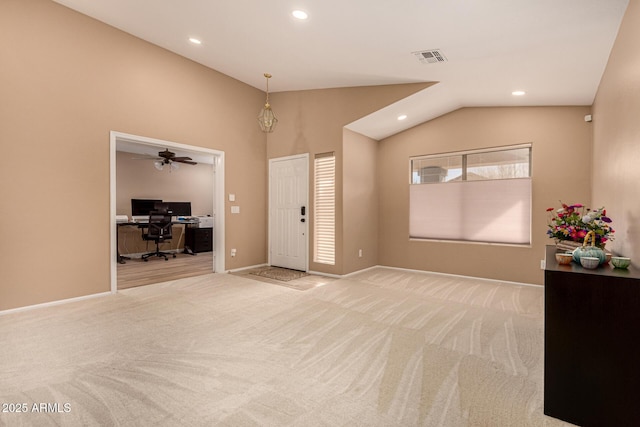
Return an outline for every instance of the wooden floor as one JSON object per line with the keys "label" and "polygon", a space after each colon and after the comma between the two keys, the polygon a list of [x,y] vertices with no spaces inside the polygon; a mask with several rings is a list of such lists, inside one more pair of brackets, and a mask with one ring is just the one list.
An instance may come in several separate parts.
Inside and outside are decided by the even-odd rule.
{"label": "wooden floor", "polygon": [[208,274],[213,272],[213,257],[211,252],[203,252],[195,255],[177,254],[176,258],[169,257],[167,262],[163,258],[151,257],[147,263],[139,259],[126,260],[126,264],[117,264],[117,286],[119,290],[129,288],[184,278]]}

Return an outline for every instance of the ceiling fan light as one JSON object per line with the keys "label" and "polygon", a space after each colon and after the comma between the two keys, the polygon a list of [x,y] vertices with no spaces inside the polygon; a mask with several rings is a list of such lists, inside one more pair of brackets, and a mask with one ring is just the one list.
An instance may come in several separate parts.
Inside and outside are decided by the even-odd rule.
{"label": "ceiling fan light", "polygon": [[175,162],[171,162],[170,165],[171,170],[175,170],[179,168],[179,164]]}
{"label": "ceiling fan light", "polygon": [[163,166],[164,166],[162,161],[158,160],[154,162],[154,167],[158,170],[163,170]]}

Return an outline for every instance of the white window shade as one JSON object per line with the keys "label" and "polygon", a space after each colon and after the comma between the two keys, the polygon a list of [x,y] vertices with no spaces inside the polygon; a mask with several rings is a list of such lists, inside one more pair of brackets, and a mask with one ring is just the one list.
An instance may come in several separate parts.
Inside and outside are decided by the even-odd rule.
{"label": "white window shade", "polygon": [[531,178],[511,179],[422,184],[410,186],[410,237],[415,238],[519,244],[530,244],[531,224]]}
{"label": "white window shade", "polygon": [[335,264],[335,155],[331,154],[320,155],[316,156],[314,164],[314,231],[314,262],[329,264]]}

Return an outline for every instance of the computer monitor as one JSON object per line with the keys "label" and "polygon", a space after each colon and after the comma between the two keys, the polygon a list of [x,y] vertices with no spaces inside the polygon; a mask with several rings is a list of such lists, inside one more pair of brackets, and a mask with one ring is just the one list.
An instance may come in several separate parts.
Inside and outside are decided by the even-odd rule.
{"label": "computer monitor", "polygon": [[191,202],[165,202],[169,205],[169,209],[174,216],[191,216]]}
{"label": "computer monitor", "polygon": [[132,216],[148,216],[150,212],[154,210],[156,203],[160,203],[163,201],[159,199],[131,199],[131,204]]}

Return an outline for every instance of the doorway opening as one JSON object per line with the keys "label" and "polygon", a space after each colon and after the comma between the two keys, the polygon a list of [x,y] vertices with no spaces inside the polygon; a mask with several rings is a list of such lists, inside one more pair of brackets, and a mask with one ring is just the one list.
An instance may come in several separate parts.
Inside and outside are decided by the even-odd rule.
{"label": "doorway opening", "polygon": [[[206,148],[112,131],[110,135],[110,249],[111,292],[116,293],[118,289],[118,250],[117,199],[117,179],[116,160],[118,151],[125,151],[137,153],[143,155],[153,153],[162,150],[169,149],[187,153],[196,160],[203,162],[211,162],[213,171],[211,176],[213,193],[211,197],[212,203],[211,210],[213,214],[213,250],[211,254],[211,272],[225,272],[224,245],[225,215],[224,204],[224,152]],[[209,257],[209,253],[202,253],[197,255]],[[154,164],[150,163],[152,170]]]}

